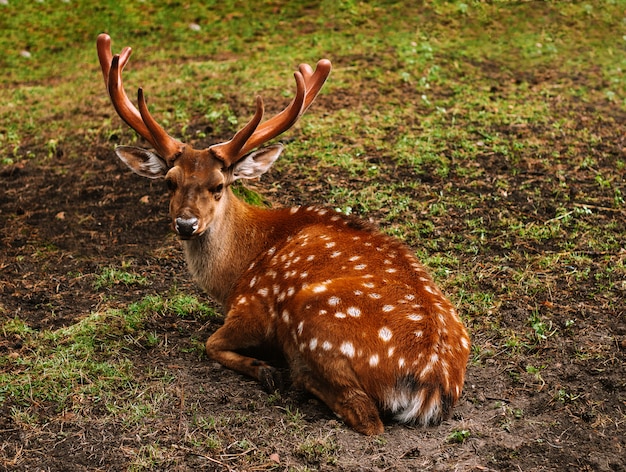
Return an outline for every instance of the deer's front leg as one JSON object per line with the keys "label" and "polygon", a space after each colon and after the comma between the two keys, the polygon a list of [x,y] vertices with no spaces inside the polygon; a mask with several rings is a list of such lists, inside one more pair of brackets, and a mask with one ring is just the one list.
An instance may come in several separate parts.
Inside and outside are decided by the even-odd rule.
{"label": "deer's front leg", "polygon": [[[217,330],[206,342],[206,352],[209,358],[228,368],[258,380],[266,391],[271,392],[282,388],[282,381],[278,371],[264,361],[243,355],[235,351],[251,348],[259,347],[269,342],[267,336],[271,330],[269,325],[272,321],[262,306],[253,307],[251,304],[246,306],[245,311],[237,308],[231,309],[227,315],[224,325]],[[263,313],[259,313],[262,309]]]}

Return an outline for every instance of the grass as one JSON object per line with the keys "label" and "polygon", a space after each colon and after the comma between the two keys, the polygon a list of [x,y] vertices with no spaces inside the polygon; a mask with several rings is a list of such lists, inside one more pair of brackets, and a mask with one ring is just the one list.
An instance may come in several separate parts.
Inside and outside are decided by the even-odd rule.
{"label": "grass", "polygon": [[[299,197],[377,221],[385,231],[409,243],[455,302],[474,339],[471,365],[482,369],[489,359],[518,364],[509,374],[514,381],[540,385],[550,381],[546,373],[550,352],[586,333],[598,312],[622,310],[626,270],[624,224],[626,159],[619,131],[626,108],[626,34],[623,2],[490,2],[468,1],[405,2],[311,1],[291,2],[111,2],[72,1],[10,2],[0,5],[0,88],[0,171],[29,162],[52,167],[60,157],[79,166],[101,149],[138,140],[111,111],[97,64],[94,41],[101,31],[112,35],[114,52],[129,44],[135,51],[124,75],[128,92],[144,86],[152,112],[174,135],[202,145],[227,138],[251,115],[255,94],[263,94],[271,113],[288,103],[294,88],[291,73],[299,63],[329,57],[335,65],[331,78],[307,116],[286,137],[290,142],[270,181],[279,198],[291,191]],[[165,346],[168,341],[152,327],[157,316],[204,323],[214,318],[215,310],[189,294],[149,295],[121,309],[105,305],[67,327],[41,330],[2,310],[2,336],[22,339],[24,356],[0,355],[0,404],[9,404],[16,425],[44,423],[35,404],[43,403],[56,412],[88,416],[104,410],[103,418],[129,427],[159,414],[162,405],[179,400],[173,390],[174,375],[167,369],[139,373],[133,366],[132,356]],[[186,434],[186,446],[196,451],[243,454],[257,439],[228,437],[229,422],[251,423],[251,419],[198,416]],[[334,464],[342,452],[333,437],[307,437],[297,408],[285,412],[286,430],[296,440],[294,453],[313,469]],[[131,263],[98,268],[91,289],[110,293],[126,287],[147,291],[153,282]],[[131,470],[147,470],[167,465],[171,449],[155,441],[138,449]],[[576,346],[579,363],[611,359],[610,350],[581,344]],[[460,428],[447,438],[452,445],[472,441],[474,433]],[[201,355],[203,340],[192,338],[177,354]],[[555,402],[565,404],[579,397],[565,387],[553,389]],[[253,191],[238,185],[237,194],[257,205],[267,203]],[[55,250],[53,245],[39,248],[42,259]]]}
{"label": "grass", "polygon": [[[82,415],[89,415],[92,408],[101,405],[115,418],[122,418],[125,423],[133,423],[158,409],[157,405],[164,400],[163,395],[149,390],[146,379],[168,383],[173,379],[169,373],[156,370],[150,373],[138,372],[133,368],[132,353],[138,351],[149,351],[160,343],[155,334],[145,329],[146,325],[157,316],[163,316],[169,313],[183,319],[190,316],[205,317],[215,317],[214,310],[190,295],[176,294],[168,298],[148,296],[124,309],[92,313],[73,325],[55,330],[36,330],[18,318],[9,319],[2,324],[0,331],[4,337],[19,336],[28,355],[12,356],[0,356],[0,402],[10,401],[13,405],[12,410],[16,416],[27,416],[34,402],[49,405],[58,412],[67,411]],[[146,399],[143,403],[133,403],[139,394]]]}
{"label": "grass", "polygon": [[141,275],[112,267],[102,268],[101,273],[96,278],[93,285],[94,289],[99,290],[103,288],[110,288],[118,284],[122,284],[128,286],[134,285],[141,286],[147,286],[149,283],[146,277],[141,276]]}

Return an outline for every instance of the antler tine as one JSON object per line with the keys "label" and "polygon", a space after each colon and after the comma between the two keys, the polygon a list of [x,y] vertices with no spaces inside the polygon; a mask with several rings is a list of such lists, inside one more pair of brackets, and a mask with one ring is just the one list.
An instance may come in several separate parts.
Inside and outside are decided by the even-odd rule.
{"label": "antler tine", "polygon": [[129,99],[124,90],[121,80],[121,71],[128,60],[132,51],[129,47],[124,48],[121,54],[113,56],[111,52],[111,39],[109,35],[103,33],[98,36],[97,41],[97,51],[106,87],[113,105],[119,116],[132,128],[139,134],[154,145],[152,137],[148,129],[144,124],[138,111]]}
{"label": "antler tine", "polygon": [[112,60],[111,45],[111,40],[109,35],[103,33],[98,36],[97,41],[97,51],[100,64],[103,75],[105,86],[108,90],[108,78],[111,64]]}
{"label": "antler tine", "polygon": [[122,84],[120,71],[124,64],[120,65],[120,55],[115,55],[112,59],[109,70],[107,87],[113,106],[120,117],[134,130],[154,146],[155,144],[150,132],[144,123],[139,112],[129,99],[124,89]]}
{"label": "antler tine", "polygon": [[110,46],[112,41],[109,36],[103,33],[97,37],[97,48],[99,60],[107,89],[113,105],[119,116],[132,128],[152,145],[160,156],[170,161],[180,150],[183,144],[168,135],[150,114],[146,105],[142,90],[138,91],[139,110],[132,104],[123,87],[121,72],[128,61],[132,52],[131,47],[125,47],[119,55],[112,55]]}
{"label": "antler tine", "polygon": [[312,103],[318,94],[324,84],[330,73],[332,68],[331,62],[326,59],[321,59],[317,64],[314,73],[309,64],[300,64],[299,69],[304,77],[306,85],[307,92],[304,107],[302,113],[306,111]]}
{"label": "antler tine", "polygon": [[242,149],[252,134],[254,133],[262,118],[264,113],[264,104],[261,96],[257,96],[256,103],[256,109],[255,114],[251,120],[229,141],[210,146],[209,148],[217,158],[223,161],[226,167],[232,165],[241,154]]}
{"label": "antler tine", "polygon": [[295,72],[294,75],[296,82],[296,94],[289,106],[282,111],[259,126],[245,143],[239,152],[237,158],[241,157],[260,145],[279,135],[291,127],[296,122],[303,112],[306,95],[306,87],[303,75],[299,72]]}
{"label": "antler tine", "polygon": [[143,122],[147,127],[150,133],[153,138],[153,142],[158,154],[162,156],[169,163],[176,159],[182,150],[184,144],[178,140],[170,136],[156,121],[149,112],[147,107],[142,88],[138,88],[138,97],[139,111]]}

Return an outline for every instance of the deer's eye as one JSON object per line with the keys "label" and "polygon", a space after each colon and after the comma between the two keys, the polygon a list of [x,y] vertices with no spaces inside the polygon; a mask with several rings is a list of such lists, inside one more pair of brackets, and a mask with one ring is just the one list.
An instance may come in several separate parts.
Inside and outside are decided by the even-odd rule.
{"label": "deer's eye", "polygon": [[173,178],[166,178],[166,184],[167,188],[170,192],[174,192],[175,191],[177,186],[176,183]]}
{"label": "deer's eye", "polygon": [[216,186],[212,191],[213,194],[215,199],[218,200],[221,198],[223,192],[224,186],[223,184],[220,184]]}

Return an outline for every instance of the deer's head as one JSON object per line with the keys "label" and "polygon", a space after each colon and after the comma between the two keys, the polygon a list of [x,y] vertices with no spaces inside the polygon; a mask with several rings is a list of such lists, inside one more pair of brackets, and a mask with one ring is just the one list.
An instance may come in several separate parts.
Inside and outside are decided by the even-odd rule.
{"label": "deer's head", "polygon": [[107,34],[100,34],[97,40],[97,49],[106,87],[114,107],[121,118],[140,135],[150,143],[153,149],[122,146],[116,147],[116,154],[128,167],[141,176],[153,179],[165,178],[170,194],[170,214],[172,225],[181,238],[188,239],[199,236],[206,232],[226,209],[231,193],[226,190],[235,180],[255,178],[267,171],[282,152],[282,144],[273,145],[254,151],[258,147],[289,129],[308,108],[319,92],[331,70],[331,63],[327,60],[319,61],[315,71],[307,64],[300,65],[299,70],[295,72],[296,94],[291,103],[281,112],[263,123],[264,106],[261,97],[256,98],[256,111],[253,117],[231,140],[202,149],[196,149],[170,136],[149,113],[142,89],[138,89],[138,109],[129,99],[123,87],[121,73],[131,54],[131,48],[125,47],[120,54],[112,55],[110,46],[111,40]]}

